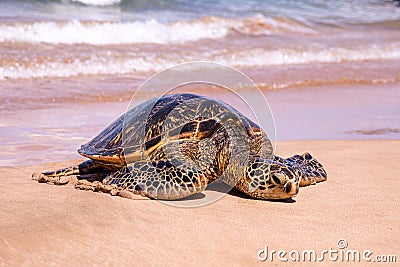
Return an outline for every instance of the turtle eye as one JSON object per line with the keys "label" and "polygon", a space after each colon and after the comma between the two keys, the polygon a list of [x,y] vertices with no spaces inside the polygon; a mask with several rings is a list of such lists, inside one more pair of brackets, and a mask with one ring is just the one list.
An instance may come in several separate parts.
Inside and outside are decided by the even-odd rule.
{"label": "turtle eye", "polygon": [[273,174],[272,175],[272,180],[277,184],[282,184],[281,181],[282,178],[283,180],[284,176],[282,173],[275,173]]}

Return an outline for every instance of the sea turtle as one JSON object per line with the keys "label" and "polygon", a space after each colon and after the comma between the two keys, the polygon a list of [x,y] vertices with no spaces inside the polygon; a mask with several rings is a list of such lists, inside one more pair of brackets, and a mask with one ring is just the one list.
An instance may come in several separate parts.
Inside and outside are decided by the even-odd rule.
{"label": "sea turtle", "polygon": [[274,155],[271,143],[267,135],[258,125],[224,102],[207,97],[191,94],[170,94],[149,100],[129,110],[117,119],[92,140],[81,146],[78,152],[89,159],[78,165],[53,171],[32,175],[40,182],[63,184],[67,182],[65,176],[77,175],[81,178],[76,181],[75,188],[118,194],[122,190],[156,199],[170,200],[179,199],[195,194],[205,189],[207,185],[216,180],[220,180],[254,198],[267,199],[287,199],[297,195],[300,186],[304,186],[327,180],[327,175],[321,164],[308,153],[293,156],[286,159]]}

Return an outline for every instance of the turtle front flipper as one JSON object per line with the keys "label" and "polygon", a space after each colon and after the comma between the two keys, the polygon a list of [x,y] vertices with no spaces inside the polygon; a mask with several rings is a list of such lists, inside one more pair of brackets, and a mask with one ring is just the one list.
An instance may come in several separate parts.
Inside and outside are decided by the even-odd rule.
{"label": "turtle front flipper", "polygon": [[182,164],[178,161],[173,160],[172,162],[163,160],[153,161],[142,160],[129,164],[117,171],[112,173],[103,180],[103,184],[95,183],[88,183],[85,181],[78,181],[75,187],[80,189],[105,192],[102,187],[114,186],[119,190],[128,190],[135,194],[144,196],[155,199],[166,200],[175,200],[190,196],[204,190],[208,183],[207,177],[200,171],[193,167]]}
{"label": "turtle front flipper", "polygon": [[286,159],[286,161],[297,169],[299,169],[302,173],[300,181],[300,187],[315,184],[319,182],[327,181],[327,174],[321,163],[316,160],[312,155],[307,152],[301,155],[295,155],[291,157]]}
{"label": "turtle front flipper", "polygon": [[89,180],[96,180],[91,176],[95,175],[94,176],[101,180],[107,175],[100,171],[103,167],[99,166],[98,164],[91,160],[87,160],[80,164],[60,169],[54,171],[50,171],[39,173],[33,173],[31,179],[36,180],[40,183],[51,183],[59,185],[65,184],[69,182],[69,178],[63,178],[72,175],[79,175],[83,177],[81,178],[87,179],[89,176],[93,178]]}

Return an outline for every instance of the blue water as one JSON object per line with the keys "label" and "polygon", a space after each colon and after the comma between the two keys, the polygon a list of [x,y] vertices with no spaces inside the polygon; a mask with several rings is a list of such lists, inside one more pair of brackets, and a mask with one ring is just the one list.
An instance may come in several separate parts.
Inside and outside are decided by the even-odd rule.
{"label": "blue water", "polygon": [[68,20],[72,19],[91,20],[111,20],[126,21],[143,20],[151,18],[161,22],[167,22],[193,19],[206,16],[231,17],[245,17],[257,15],[263,15],[267,17],[283,17],[309,23],[341,24],[346,23],[370,23],[400,20],[400,9],[397,1],[385,0],[329,0],[325,1],[311,0],[275,0],[271,1],[255,0],[161,0],[61,0],[57,1],[43,0],[5,0],[0,2],[0,20],[6,21],[21,20]]}

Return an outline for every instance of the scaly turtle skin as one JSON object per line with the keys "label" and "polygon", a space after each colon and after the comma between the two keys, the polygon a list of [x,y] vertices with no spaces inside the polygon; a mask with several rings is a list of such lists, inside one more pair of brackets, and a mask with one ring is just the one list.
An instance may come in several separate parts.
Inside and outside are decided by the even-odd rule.
{"label": "scaly turtle skin", "polygon": [[268,199],[287,199],[297,195],[300,186],[304,186],[327,180],[327,176],[323,166],[308,153],[284,159],[274,155],[271,143],[267,135],[258,125],[224,102],[206,97],[190,94],[172,94],[149,100],[130,110],[116,120],[92,140],[82,146],[77,152],[90,159],[78,165],[33,176],[40,182],[65,183],[63,177],[70,175],[79,175],[81,179],[76,183],[75,188],[113,193],[113,190],[125,190],[151,198],[169,200],[184,198],[202,191],[210,183],[218,179],[255,198]]}

